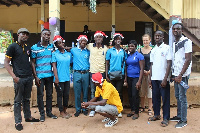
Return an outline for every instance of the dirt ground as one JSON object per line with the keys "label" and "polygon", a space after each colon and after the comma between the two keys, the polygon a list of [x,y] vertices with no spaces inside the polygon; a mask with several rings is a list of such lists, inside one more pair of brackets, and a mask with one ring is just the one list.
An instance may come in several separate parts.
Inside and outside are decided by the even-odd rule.
{"label": "dirt ground", "polygon": [[[126,109],[123,110],[123,118],[119,118],[119,122],[114,126],[110,128],[105,128],[103,123],[100,121],[104,118],[98,114],[95,115],[95,117],[84,116],[82,113],[78,118],[73,116],[69,119],[67,119],[59,117],[55,120],[50,118],[46,118],[45,122],[32,123],[26,122],[25,122],[23,118],[22,122],[24,129],[20,132],[25,133],[61,133],[65,132],[70,133],[92,133],[96,132],[101,133],[111,132],[118,133],[144,133],[159,133],[163,132],[172,133],[199,133],[200,131],[200,108],[196,108],[188,109],[188,125],[185,127],[181,129],[177,129],[174,127],[176,123],[177,122],[170,122],[168,126],[166,127],[161,127],[160,124],[161,120],[153,122],[149,122],[149,124],[147,120],[148,118],[147,112],[140,113],[140,117],[136,120],[132,120],[130,117],[126,117],[126,115],[130,110],[126,108]],[[15,129],[14,124],[14,112],[12,112],[11,106],[8,106],[4,107],[0,107],[0,133],[12,133],[19,132]],[[37,108],[31,108],[32,116],[36,118],[39,118],[39,113]],[[177,115],[176,114],[176,107],[172,107],[174,108],[171,108],[171,116]],[[58,108],[54,107],[52,112],[58,116],[59,116],[59,113]],[[75,108],[69,108],[68,111],[71,115],[75,113]]]}

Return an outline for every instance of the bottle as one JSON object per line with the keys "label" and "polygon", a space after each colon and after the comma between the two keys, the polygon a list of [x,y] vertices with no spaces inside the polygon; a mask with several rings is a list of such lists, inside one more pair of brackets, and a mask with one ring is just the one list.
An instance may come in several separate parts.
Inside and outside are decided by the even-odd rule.
{"label": "bottle", "polygon": [[72,49],[74,46],[74,42],[72,42]]}
{"label": "bottle", "polygon": [[180,85],[186,89],[190,88],[189,87],[185,82],[181,81],[180,84]]}

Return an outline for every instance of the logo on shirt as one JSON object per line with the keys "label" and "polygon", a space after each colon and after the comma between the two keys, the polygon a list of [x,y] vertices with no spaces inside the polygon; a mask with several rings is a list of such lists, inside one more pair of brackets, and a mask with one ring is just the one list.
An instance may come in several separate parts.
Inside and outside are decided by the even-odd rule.
{"label": "logo on shirt", "polygon": [[89,58],[89,56],[87,55],[85,55],[84,58]]}
{"label": "logo on shirt", "polygon": [[165,57],[163,56],[165,56],[164,52],[161,52],[161,56]]}

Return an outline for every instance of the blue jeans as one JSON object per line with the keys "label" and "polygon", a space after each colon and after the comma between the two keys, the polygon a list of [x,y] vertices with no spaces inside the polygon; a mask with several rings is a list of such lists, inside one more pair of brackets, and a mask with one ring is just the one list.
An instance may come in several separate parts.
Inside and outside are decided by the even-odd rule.
{"label": "blue jeans", "polygon": [[[181,118],[181,120],[185,122],[186,120],[187,122],[187,99],[186,95],[187,89],[184,88],[179,84],[175,82],[174,81],[175,95],[175,96],[177,100],[177,117]],[[186,83],[187,85],[188,83],[188,77],[182,77],[182,81]]]}
{"label": "blue jeans", "polygon": [[[89,80],[89,72],[83,74],[78,72],[74,72],[73,75],[73,84],[75,99],[75,107],[77,112],[80,112],[81,110],[81,92],[83,91],[83,102],[87,102],[88,100],[88,96]],[[85,110],[86,109],[82,109],[84,112]]]}
{"label": "blue jeans", "polygon": [[31,91],[32,91],[33,79],[31,75],[30,77],[24,78],[20,78],[18,83],[16,83],[14,82],[15,97],[14,100],[14,113],[15,123],[20,123],[22,122],[21,109],[21,102],[23,106],[24,118],[26,119],[31,118],[30,103]]}
{"label": "blue jeans", "polygon": [[52,112],[52,101],[53,85],[53,77],[49,77],[47,78],[43,78],[42,77],[40,86],[37,86],[37,98],[38,108],[41,116],[45,115],[44,106],[43,98],[44,94],[44,87],[45,85],[46,95],[46,113],[49,114]]}
{"label": "blue jeans", "polygon": [[156,80],[152,80],[152,100],[153,104],[154,116],[159,116],[160,114],[161,101],[161,97],[162,97],[163,107],[163,119],[169,120],[170,116],[170,86],[168,81],[167,84],[165,88],[161,87],[161,82],[163,81]]}

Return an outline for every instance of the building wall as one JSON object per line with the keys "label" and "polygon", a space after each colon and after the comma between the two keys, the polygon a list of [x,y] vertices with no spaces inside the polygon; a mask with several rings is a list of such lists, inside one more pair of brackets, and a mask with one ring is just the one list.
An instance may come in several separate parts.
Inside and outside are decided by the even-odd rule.
{"label": "building wall", "polygon": [[[78,32],[83,31],[83,27],[84,25],[88,25],[90,30],[93,31],[99,30],[106,31],[111,31],[111,15],[112,15],[111,11],[112,9],[110,4],[100,4],[97,8],[97,14],[92,13],[85,5],[80,4],[73,6],[73,4],[69,4],[61,5],[61,11],[60,18],[61,20],[65,20],[66,26],[65,31],[68,32]],[[1,15],[0,28],[2,28],[8,30],[12,30],[15,34],[20,27],[25,27],[29,29],[31,33],[39,33],[41,29],[40,30],[40,26],[38,23],[39,19],[40,21],[40,16],[41,10],[40,5],[26,6],[28,5],[21,5],[20,7],[14,6],[7,7],[5,6],[1,6],[0,9]],[[116,3],[116,30],[119,31],[134,31],[135,29],[135,23],[133,22],[137,21],[152,22],[147,16],[131,3],[126,3],[120,4]],[[47,20],[49,13],[48,4],[46,4],[45,7],[45,20]]]}

